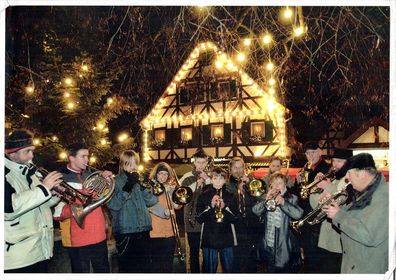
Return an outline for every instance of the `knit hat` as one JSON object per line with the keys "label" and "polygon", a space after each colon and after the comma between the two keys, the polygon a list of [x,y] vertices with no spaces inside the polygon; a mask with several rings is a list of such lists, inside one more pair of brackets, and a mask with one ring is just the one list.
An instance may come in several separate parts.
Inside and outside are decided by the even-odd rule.
{"label": "knit hat", "polygon": [[168,173],[169,173],[169,171],[165,165],[161,164],[157,167],[156,174],[157,172],[157,174],[162,171],[164,171]]}
{"label": "knit hat", "polygon": [[12,132],[7,137],[6,135],[5,144],[5,152],[6,154],[10,154],[27,147],[34,146],[33,143],[33,135],[30,131],[21,129],[22,130],[16,130]]}

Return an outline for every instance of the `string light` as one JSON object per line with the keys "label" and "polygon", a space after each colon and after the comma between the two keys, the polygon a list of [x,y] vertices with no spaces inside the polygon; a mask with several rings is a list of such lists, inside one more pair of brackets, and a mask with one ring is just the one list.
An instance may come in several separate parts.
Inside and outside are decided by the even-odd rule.
{"label": "string light", "polygon": [[26,93],[31,94],[33,94],[34,90],[34,87],[32,86],[29,86],[25,87],[25,89]]}
{"label": "string light", "polygon": [[88,65],[84,64],[81,66],[81,70],[85,72],[88,72],[89,70],[89,69]]}
{"label": "string light", "polygon": [[[264,91],[254,80],[241,69],[235,65],[231,59],[227,55],[221,51],[216,51],[217,55],[213,66],[219,70],[224,68],[231,72],[238,72],[241,76],[242,83],[249,86],[256,96],[260,97],[258,101],[263,104],[265,109],[245,109],[228,110],[219,113],[209,112],[205,114],[193,114],[185,117],[185,120],[192,120],[194,126],[199,119],[204,123],[217,117],[224,118],[226,122],[231,121],[231,117],[242,118],[253,116],[259,118],[269,117],[277,124],[283,122],[283,115],[284,107],[275,100],[274,96],[276,83],[276,79],[272,77],[268,80],[268,90]],[[159,110],[165,106],[164,98],[161,98],[157,104],[148,115],[141,123],[143,130],[142,144],[143,162],[151,161],[148,144],[148,131],[153,123],[178,126],[182,120],[181,115],[163,116],[159,114]],[[176,93],[176,88],[183,78],[188,75],[189,69],[196,63],[201,51],[216,50],[217,48],[212,42],[199,43],[182,66],[183,71],[178,71],[171,83],[167,87],[166,91],[168,95]],[[281,147],[285,146],[284,127],[276,128],[280,130],[279,139]],[[274,62],[268,61],[263,68],[270,72],[274,71],[275,67]],[[246,54],[241,52],[238,60],[238,53],[235,60],[242,61],[246,60]],[[122,142],[128,138],[119,134],[118,141]],[[273,42],[272,36],[268,33],[265,35],[270,35],[271,40],[267,39],[264,42]],[[246,37],[242,43],[245,45],[245,39],[251,39]]]}
{"label": "string light", "polygon": [[243,44],[245,47],[249,47],[251,45],[252,41],[252,39],[250,38],[246,38],[243,40]]}
{"label": "string light", "polygon": [[262,40],[263,44],[268,45],[272,43],[273,42],[273,38],[271,34],[267,33],[262,37]]}
{"label": "string light", "polygon": [[91,155],[90,159],[89,160],[90,163],[92,164],[96,163],[97,159],[94,155]]}
{"label": "string light", "polygon": [[121,143],[126,141],[129,137],[130,136],[126,133],[121,133],[118,137],[118,141]]}
{"label": "string light", "polygon": [[73,102],[68,102],[67,105],[67,109],[72,110],[75,108],[75,103]]}
{"label": "string light", "polygon": [[56,142],[57,140],[58,142],[58,137],[54,135],[54,136],[51,137],[52,141]]}
{"label": "string light", "polygon": [[237,54],[237,61],[240,63],[244,62],[246,58],[246,55],[242,52],[241,52]]}
{"label": "string light", "polygon": [[293,29],[293,35],[296,37],[300,37],[306,32],[306,28],[303,26],[295,26]]}
{"label": "string light", "polygon": [[67,92],[64,92],[64,96],[65,98],[69,98],[71,96],[69,92],[65,91]]}
{"label": "string light", "polygon": [[273,71],[274,67],[274,65],[271,61],[267,63],[265,67],[267,71]]}
{"label": "string light", "polygon": [[100,140],[100,144],[103,146],[107,145],[107,140],[103,138]]}
{"label": "string light", "polygon": [[66,160],[67,158],[67,153],[64,151],[63,151],[59,153],[59,158],[62,160]]}
{"label": "string light", "polygon": [[281,12],[282,18],[285,20],[290,20],[292,18],[293,14],[292,8],[291,10],[289,7],[284,8]]}
{"label": "string light", "polygon": [[33,140],[33,145],[36,146],[40,145],[41,143],[40,139],[36,138],[34,139]]}
{"label": "string light", "polygon": [[68,86],[71,86],[73,84],[73,80],[70,78],[68,77],[64,79],[64,83]]}
{"label": "string light", "polygon": [[99,130],[103,130],[105,127],[105,126],[104,122],[101,121],[97,123],[97,127]]}

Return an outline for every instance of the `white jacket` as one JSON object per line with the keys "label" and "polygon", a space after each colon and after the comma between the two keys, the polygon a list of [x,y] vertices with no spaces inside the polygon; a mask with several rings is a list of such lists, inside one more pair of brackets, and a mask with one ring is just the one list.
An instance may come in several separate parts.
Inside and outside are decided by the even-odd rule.
{"label": "white jacket", "polygon": [[31,180],[30,187],[27,177],[27,173],[28,169],[26,165],[22,165],[5,158],[5,202],[4,231],[5,235],[4,254],[4,270],[21,268],[28,266],[52,257],[54,240],[52,213],[50,207],[58,203],[59,199],[54,197],[53,200],[51,193],[41,185],[37,173],[30,176]]}

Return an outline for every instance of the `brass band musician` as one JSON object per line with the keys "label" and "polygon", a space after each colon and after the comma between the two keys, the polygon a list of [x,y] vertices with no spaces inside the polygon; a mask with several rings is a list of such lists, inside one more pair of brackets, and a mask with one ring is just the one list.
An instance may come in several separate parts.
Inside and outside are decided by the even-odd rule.
{"label": "brass band musician", "polygon": [[346,172],[346,177],[352,185],[354,191],[354,195],[350,203],[341,207],[335,203],[324,207],[327,217],[331,219],[333,224],[341,233],[341,237],[343,253],[341,269],[341,273],[369,273],[384,274],[388,269],[388,243],[389,221],[388,217],[389,209],[389,186],[384,177],[376,168],[373,158],[369,153],[363,153],[354,156],[348,159],[343,168],[343,172]]}
{"label": "brass band musician", "polygon": [[256,257],[257,241],[260,235],[259,218],[253,214],[252,209],[253,205],[257,202],[257,198],[250,196],[246,189],[246,185],[249,184],[250,178],[244,173],[245,169],[245,164],[243,158],[239,157],[235,157],[230,160],[229,167],[230,176],[227,188],[229,192],[233,193],[238,204],[238,219],[235,223],[238,241],[238,246],[234,247],[235,270],[244,273],[252,273],[257,271]]}
{"label": "brass band musician", "polygon": [[[304,148],[305,155],[307,159],[306,167],[297,174],[295,186],[297,188],[293,191],[297,191],[297,196],[299,196],[299,205],[304,211],[304,216],[312,210],[308,199],[303,199],[300,195],[300,191],[303,185],[313,182],[316,176],[319,172],[326,174],[329,170],[330,166],[327,164],[322,156],[322,151],[317,142],[312,141],[305,143]],[[321,260],[323,256],[317,246],[319,237],[320,225],[316,225],[314,226],[304,226],[301,230],[301,239],[305,260],[304,259],[305,270],[309,273],[320,273],[321,269]]]}
{"label": "brass band musician", "polygon": [[[322,266],[321,273],[340,273],[342,252],[340,234],[338,230],[334,228],[330,220],[324,220],[321,225],[318,246],[322,251],[322,255],[327,257],[322,258]],[[347,149],[335,148],[332,154],[327,157],[332,158],[332,169],[335,173],[335,177],[332,181],[328,178],[319,182],[316,186],[324,191],[321,194],[317,193],[311,194],[309,198],[310,204],[313,209],[317,207],[320,202],[336,192],[342,190],[347,184],[344,174],[340,174],[339,171],[344,165],[348,158],[352,157],[352,150]],[[314,180],[319,180],[324,174],[319,172]]]}
{"label": "brass band musician", "polygon": [[200,271],[199,257],[200,243],[200,237],[201,225],[195,220],[196,216],[196,209],[198,197],[202,192],[203,188],[211,182],[209,177],[205,170],[209,164],[208,155],[202,150],[197,150],[193,157],[193,170],[184,174],[180,181],[181,186],[190,188],[193,192],[193,196],[192,201],[184,206],[184,223],[188,241],[190,261],[190,271],[193,273],[199,273]]}

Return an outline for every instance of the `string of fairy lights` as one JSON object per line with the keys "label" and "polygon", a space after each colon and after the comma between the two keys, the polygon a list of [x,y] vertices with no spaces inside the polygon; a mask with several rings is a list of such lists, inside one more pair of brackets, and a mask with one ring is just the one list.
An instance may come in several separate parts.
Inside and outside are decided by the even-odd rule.
{"label": "string of fairy lights", "polygon": [[[77,94],[75,92],[78,82],[73,76],[69,75],[60,80],[58,87],[62,94],[64,110],[68,113],[76,112],[78,109],[79,102]],[[98,145],[102,147],[107,147],[112,144],[107,137],[109,130],[106,119],[99,119],[96,123],[92,130],[101,135]],[[86,62],[82,62],[77,68],[77,78],[83,79],[93,72],[91,65]],[[25,88],[25,93],[29,96],[33,96],[36,90],[33,82],[31,80]],[[125,132],[120,132],[117,137],[118,143],[124,143],[130,139],[129,134]],[[111,108],[119,100],[114,96],[107,98],[105,106]],[[36,147],[42,145],[45,137],[37,137],[33,139],[33,143]],[[59,160],[67,160],[67,154],[65,150],[61,150],[58,155]],[[58,142],[58,136],[54,135],[46,138],[54,142]],[[90,163],[93,164],[97,161],[96,155],[90,155]],[[29,118],[29,115],[22,114],[25,118]]]}
{"label": "string of fairy lights", "polygon": [[[152,128],[154,123],[164,123],[176,125],[189,121],[193,122],[202,121],[207,123],[209,119],[218,118],[232,118],[261,117],[268,114],[274,119],[279,130],[280,154],[284,156],[286,147],[286,135],[284,119],[285,108],[278,102],[276,96],[278,83],[277,78],[277,64],[270,59],[262,65],[268,75],[267,83],[260,86],[243,70],[243,66],[248,62],[250,49],[257,43],[264,48],[269,49],[277,43],[271,33],[267,31],[257,37],[249,36],[241,39],[241,48],[231,56],[222,51],[212,42],[203,42],[197,45],[170,83],[155,106],[142,122],[143,132],[143,158],[146,162],[150,160],[148,144],[148,130]],[[214,67],[217,71],[229,73],[235,72],[239,74],[243,84],[251,85],[256,95],[260,97],[259,102],[263,104],[262,109],[237,108],[232,110],[227,110],[217,114],[209,113],[185,115],[161,116],[161,110],[166,106],[168,98],[174,98],[178,86],[187,76],[201,54],[209,51],[215,53]],[[72,113],[79,109],[78,95],[73,93],[80,79],[84,79],[94,72],[89,62],[83,62],[75,66],[78,70],[76,79],[71,75],[65,76],[59,83],[63,96],[63,105],[66,112]],[[301,14],[297,15],[298,7],[285,7],[280,9],[280,19],[283,24],[292,24],[291,37],[297,39],[302,38],[307,32],[307,27],[304,23]],[[109,131],[106,119],[99,119],[91,130],[102,135],[98,144],[103,147],[113,145],[106,136]],[[26,94],[30,96],[34,95],[36,88],[32,80],[24,88]],[[131,139],[127,132],[120,132],[117,137],[118,143],[124,143]],[[105,106],[112,107],[117,101],[117,97],[113,96],[107,98]],[[197,6],[198,13],[205,13],[215,7]],[[61,151],[58,158],[64,161],[67,157],[66,151]],[[34,138],[34,145],[41,145],[41,138]],[[55,134],[49,138],[56,143],[59,139]],[[91,156],[90,161],[91,165],[96,162],[96,156]]]}

